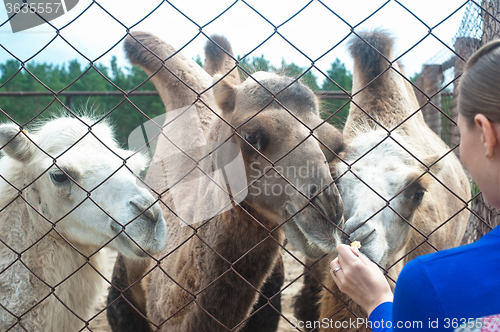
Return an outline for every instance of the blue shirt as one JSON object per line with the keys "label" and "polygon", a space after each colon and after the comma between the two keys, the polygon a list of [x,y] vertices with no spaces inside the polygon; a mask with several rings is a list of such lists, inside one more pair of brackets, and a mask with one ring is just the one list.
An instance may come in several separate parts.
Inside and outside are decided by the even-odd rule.
{"label": "blue shirt", "polygon": [[[372,324],[373,331],[388,331],[401,328],[419,331],[452,331],[467,328],[476,328],[483,324],[479,318],[500,313],[500,226],[495,228],[475,243],[418,257],[407,264],[403,269],[396,284],[394,296],[394,303],[388,302],[379,305],[371,314],[369,319]],[[499,327],[500,321],[488,322]]]}

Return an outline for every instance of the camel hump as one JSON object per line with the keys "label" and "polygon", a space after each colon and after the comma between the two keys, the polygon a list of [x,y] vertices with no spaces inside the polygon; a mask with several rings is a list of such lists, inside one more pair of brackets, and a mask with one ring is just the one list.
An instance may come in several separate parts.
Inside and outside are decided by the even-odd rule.
{"label": "camel hump", "polygon": [[237,85],[241,83],[238,71],[236,69],[234,56],[231,45],[227,38],[221,35],[211,35],[204,48],[205,54],[205,61],[204,68],[207,73],[212,76],[220,74],[227,77],[231,83]]}
{"label": "camel hump", "polygon": [[227,57],[232,57],[233,53],[231,45],[225,36],[217,35],[212,35],[206,44],[204,49],[206,58],[204,67],[207,72],[212,76],[220,72],[215,71],[218,69],[222,69],[225,61]]}
{"label": "camel hump", "polygon": [[124,44],[124,49],[127,57],[132,64],[141,66],[144,69],[153,72],[157,71],[161,66],[164,61],[175,53],[175,49],[170,45],[164,42],[157,37],[149,33],[136,31],[126,37]]}
{"label": "camel hump", "polygon": [[359,37],[354,37],[351,42],[349,49],[352,56],[356,64],[359,73],[362,73],[365,77],[362,81],[369,82],[382,73],[391,65],[391,61],[393,61],[393,51],[394,39],[389,32],[379,29],[359,33]]}
{"label": "camel hump", "polygon": [[[187,58],[170,44],[151,34],[146,32],[134,31],[127,36],[124,42],[124,50],[129,61],[134,65],[140,66],[146,73],[160,95],[167,111],[175,110],[195,103],[201,97],[204,103],[198,103],[198,107],[205,109],[207,104],[215,106],[212,92],[205,92],[212,85],[212,77],[200,66],[192,59]],[[212,116],[212,111],[208,110],[207,114],[203,115],[208,117]]]}

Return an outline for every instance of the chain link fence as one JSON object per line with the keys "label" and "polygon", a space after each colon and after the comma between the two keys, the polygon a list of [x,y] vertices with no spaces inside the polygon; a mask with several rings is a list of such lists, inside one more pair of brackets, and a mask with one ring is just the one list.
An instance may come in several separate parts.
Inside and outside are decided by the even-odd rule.
{"label": "chain link fence", "polygon": [[[432,96],[431,103],[426,103],[426,99],[423,95],[417,93],[426,121],[436,134],[440,135],[443,140],[452,146],[458,144],[459,140],[458,128],[446,119],[452,118],[456,122],[458,114],[456,102],[457,89],[456,89],[458,80],[463,70],[466,59],[480,47],[489,41],[498,38],[498,3],[493,1],[468,2],[460,27],[452,41],[434,56],[425,63],[416,83],[428,96]],[[497,211],[487,203],[474,185],[472,208],[473,212],[470,217],[470,221],[463,240],[463,244],[471,243],[477,240],[491,229],[499,224]],[[450,86],[450,79],[454,77],[458,78]],[[436,112],[436,105],[441,110]],[[456,149],[457,156],[459,151]]]}
{"label": "chain link fence", "polygon": [[[368,330],[365,313],[338,290],[328,274],[328,264],[335,255],[335,244],[361,240],[363,252],[382,268],[393,288],[401,267],[415,256],[475,241],[498,224],[498,213],[486,204],[476,186],[465,178],[443,179],[448,166],[459,171],[456,89],[465,61],[476,49],[498,35],[498,1],[459,1],[439,23],[430,27],[401,1],[384,1],[359,23],[345,20],[333,3],[312,0],[278,26],[246,1],[235,1],[208,23],[202,26],[169,1],[160,2],[143,20],[166,6],[191,21],[207,44],[203,68],[181,54],[192,41],[176,49],[151,34],[135,32],[134,25],[127,26],[95,0],[85,10],[98,9],[123,26],[125,33],[110,49],[124,44],[128,59],[142,68],[121,80],[64,40],[64,34],[28,2],[18,2],[18,10],[0,28],[9,25],[25,8],[56,31],[56,35],[88,61],[87,67],[62,88],[54,89],[29,62],[38,58],[21,59],[0,42],[0,46],[18,66],[1,68],[0,111],[9,125],[0,126],[0,184],[3,191],[0,206],[0,331],[291,331]],[[234,55],[227,40],[204,32],[210,23],[228,17],[236,3],[274,30],[259,46],[279,38],[311,62],[298,73],[254,74],[244,59]],[[394,59],[384,33],[364,34],[359,25],[393,5],[429,29],[424,38],[434,38],[444,49],[424,65],[420,74],[410,81],[396,62],[421,44],[421,40]],[[349,31],[317,58],[309,57],[308,50],[297,47],[283,31],[285,23],[297,19],[313,5],[344,24]],[[354,84],[351,92],[317,65],[330,51],[350,42],[354,61]],[[401,99],[407,110],[387,117],[369,108],[371,100],[387,100],[400,95],[402,86],[415,92],[417,101]],[[465,7],[461,28],[450,43],[439,39],[433,31]],[[313,70],[336,87],[336,91],[313,91],[301,84]],[[75,99],[82,95],[98,96],[92,103],[108,105],[97,114],[91,110],[75,111]],[[376,87],[390,74],[400,84],[391,96]],[[35,103],[35,112],[26,116],[12,113],[10,104]],[[360,70],[363,56],[383,68],[372,77]],[[83,83],[92,75],[97,75],[109,91],[94,91]],[[38,91],[15,91],[19,78],[37,81]],[[438,219],[421,211],[441,205],[452,206]],[[375,246],[377,233],[383,233],[400,247]],[[402,159],[414,166],[401,178],[394,177]],[[442,235],[452,231],[461,236],[452,243],[442,242]],[[114,140],[113,130],[129,130],[129,136]],[[150,112],[153,105],[161,105],[166,114]],[[381,217],[394,222],[388,226],[376,223]],[[399,156],[394,160],[383,154],[386,149]],[[426,193],[431,190],[438,201],[429,202]],[[394,110],[389,101],[381,110]],[[346,108],[352,108],[344,126]],[[65,11],[75,6],[65,1]],[[421,115],[430,129],[424,128]]]}

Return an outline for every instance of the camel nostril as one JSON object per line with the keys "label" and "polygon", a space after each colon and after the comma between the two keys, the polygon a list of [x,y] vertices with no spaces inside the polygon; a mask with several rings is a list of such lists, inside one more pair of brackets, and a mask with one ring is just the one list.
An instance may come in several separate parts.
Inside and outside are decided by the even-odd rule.
{"label": "camel nostril", "polygon": [[311,202],[315,208],[331,223],[335,224],[339,226],[343,223],[342,219],[342,215],[338,215],[335,205],[335,202],[331,200],[323,193],[311,200]]}
{"label": "camel nostril", "polygon": [[365,227],[362,226],[360,229],[354,232],[349,236],[348,240],[352,242],[353,241],[358,241],[365,244],[368,243],[373,240],[376,236],[376,232],[377,232],[375,228],[371,228]]}
{"label": "camel nostril", "polygon": [[309,193],[309,198],[313,197],[317,194],[319,190],[319,186],[315,184],[310,184],[308,185]]}
{"label": "camel nostril", "polygon": [[325,217],[338,226],[343,227],[344,222],[343,215],[343,203],[339,193],[334,183],[326,187],[322,187],[316,184],[310,184],[309,189],[310,197],[315,197],[309,200]]}
{"label": "camel nostril", "polygon": [[144,218],[146,218],[154,223],[158,222],[159,220],[160,219],[156,217],[154,213],[151,209],[147,209],[143,214]]}
{"label": "camel nostril", "polygon": [[329,217],[329,214],[327,209],[325,205],[322,201],[319,196],[310,201],[312,202],[311,203],[318,208],[321,213],[324,214],[325,217]]}
{"label": "camel nostril", "polygon": [[136,214],[141,214],[143,210],[142,206],[139,204],[133,201],[130,201],[129,204],[131,205],[132,211]]}
{"label": "camel nostril", "polygon": [[154,205],[152,206],[146,203],[145,204],[141,204],[135,201],[131,201],[129,202],[132,208],[133,213],[137,215],[141,218],[146,219],[154,223],[157,223],[161,218],[161,213],[155,213]]}

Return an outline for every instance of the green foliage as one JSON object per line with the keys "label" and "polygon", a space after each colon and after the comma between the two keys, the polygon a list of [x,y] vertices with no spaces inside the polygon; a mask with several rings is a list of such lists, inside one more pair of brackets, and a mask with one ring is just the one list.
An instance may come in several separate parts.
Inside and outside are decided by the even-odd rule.
{"label": "green foliage", "polygon": [[300,81],[314,91],[318,91],[319,89],[316,76],[307,68],[300,67],[293,63],[287,64],[283,59],[280,68],[276,68],[270,64],[270,61],[265,59],[263,55],[259,57],[254,57],[252,58],[246,57],[242,59],[238,56],[240,68],[240,74],[243,79],[249,77],[247,73],[251,74],[258,71],[274,72],[294,78],[300,77]]}
{"label": "green foliage", "polygon": [[[41,91],[59,93],[63,91],[129,91],[133,89],[148,91],[155,91],[154,86],[142,69],[136,66],[123,68],[118,66],[117,59],[113,57],[109,67],[102,64],[82,66],[76,59],[62,66],[43,63],[28,63],[24,69],[16,60],[9,60],[0,65],[0,91]],[[78,113],[91,112],[98,117],[104,116],[115,126],[118,141],[125,146],[128,134],[140,124],[148,120],[145,114],[151,118],[164,113],[164,106],[159,96],[122,96],[73,96],[69,99],[66,95],[52,96],[0,96],[0,122],[15,121],[21,125],[28,125],[36,119],[49,117],[66,111],[64,105],[70,106],[71,110]],[[274,71],[300,80],[314,91],[320,90],[317,82],[317,78],[309,68],[303,68],[292,63],[288,64],[283,60],[280,68],[275,68],[264,56],[239,59],[241,68],[250,73],[258,71]],[[323,82],[321,90],[340,90],[334,81],[346,90],[351,90],[352,74],[346,70],[344,64],[337,58]],[[321,103],[322,116],[331,123],[341,128],[347,116],[348,100],[326,100]],[[202,65],[199,55],[194,61]],[[244,79],[247,76],[240,68],[240,73]]]}
{"label": "green foliage", "polygon": [[193,59],[199,66],[203,68],[204,66],[201,60],[200,55],[197,55],[196,58]]}
{"label": "green foliage", "polygon": [[[323,80],[322,89],[324,91],[342,91],[342,89],[346,91],[352,91],[352,74],[346,69],[344,64],[337,58],[332,64],[330,69],[327,72],[327,77]],[[348,116],[349,108],[349,104],[348,100],[323,100],[321,103],[321,111],[323,118],[328,119],[328,122],[334,125],[340,129],[342,129]]]}
{"label": "green foliage", "polygon": [[303,68],[298,66],[293,63],[287,64],[283,59],[282,61],[281,68],[277,71],[287,76],[295,78],[301,77],[300,80],[304,85],[308,86],[311,90],[316,91],[320,90],[318,85],[316,76],[307,68]]}
{"label": "green foliage", "polygon": [[415,73],[414,75],[410,77],[410,81],[414,84],[416,84],[416,82],[419,76],[419,73]]}
{"label": "green foliage", "polygon": [[450,146],[450,139],[453,125],[455,126],[450,120],[452,117],[452,95],[441,94],[441,110],[443,113],[441,114],[442,128],[441,137],[446,144]]}
{"label": "green foliage", "polygon": [[349,113],[350,102],[349,99],[342,99],[338,100],[332,99],[327,100],[320,100],[320,114],[322,118],[342,131],[343,129]]}
{"label": "green foliage", "polygon": [[238,55],[239,67],[239,73],[243,80],[249,77],[247,73],[251,74],[258,71],[271,72],[277,70],[270,63],[269,61],[265,59],[263,55],[260,57],[254,57],[251,59],[248,57],[240,58]]}
{"label": "green foliage", "polygon": [[350,91],[352,86],[352,75],[345,67],[344,63],[342,63],[340,59],[336,58],[336,60],[332,63],[331,67],[327,72],[327,76],[323,81],[322,90],[327,91],[341,91],[341,86],[345,90]]}
{"label": "green foliage", "polygon": [[[9,60],[4,64],[0,64],[0,91],[103,91],[128,91],[139,86],[138,90],[156,90],[144,72],[140,67],[120,68],[117,64],[116,58],[112,57],[110,69],[102,64],[82,68],[79,62],[75,60],[69,62],[67,66],[56,66],[49,64],[30,63],[23,69],[16,60]],[[164,107],[159,96],[137,96],[131,95],[128,99],[124,96],[73,96],[70,101],[66,96],[61,95],[57,98],[53,96],[42,96],[28,97],[24,96],[8,97],[0,97],[0,122],[10,121],[9,117],[21,125],[26,125],[36,118],[49,117],[65,111],[63,104],[71,104],[71,110],[79,112],[87,112],[92,111],[97,117],[106,116],[109,122],[113,124],[117,132],[117,138],[121,144],[126,145],[127,138],[131,131],[140,124],[148,120],[141,112],[151,117],[163,114]]]}

